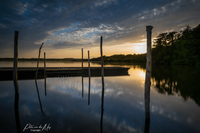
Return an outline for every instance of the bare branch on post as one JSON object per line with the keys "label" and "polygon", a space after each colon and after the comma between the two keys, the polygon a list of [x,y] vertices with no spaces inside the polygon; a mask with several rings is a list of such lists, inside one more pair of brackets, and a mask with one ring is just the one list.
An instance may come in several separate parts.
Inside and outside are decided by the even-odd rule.
{"label": "bare branch on post", "polygon": [[40,57],[41,49],[44,43],[42,43],[39,49],[38,62],[37,62],[36,75],[35,79],[37,79],[38,70],[39,62]]}

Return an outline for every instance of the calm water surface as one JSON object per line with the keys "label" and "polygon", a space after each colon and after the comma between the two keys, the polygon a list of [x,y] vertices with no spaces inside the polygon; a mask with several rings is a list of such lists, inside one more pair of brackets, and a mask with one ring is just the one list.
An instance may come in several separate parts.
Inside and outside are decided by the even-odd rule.
{"label": "calm water surface", "polygon": [[[101,131],[107,133],[107,132],[114,133],[120,132],[125,133],[133,132],[138,133],[148,132],[157,133],[193,133],[200,132],[200,95],[199,76],[200,72],[198,68],[194,67],[183,67],[179,66],[175,67],[163,66],[153,66],[152,71],[150,98],[150,112],[151,118],[150,123],[145,123],[144,98],[145,66],[141,65],[106,65],[107,67],[112,66],[130,67],[128,76],[122,76],[104,77],[105,84],[104,99],[104,111],[102,116],[101,111],[102,89],[101,81],[101,77],[90,77],[90,92],[89,89],[89,77],[83,77],[83,90],[82,87],[82,77],[62,77],[48,78],[46,79],[47,85],[47,94],[45,97],[44,79],[37,80],[40,98],[42,106],[42,112],[41,110],[36,88],[35,84],[35,80],[18,80],[19,88],[19,101],[18,105],[20,125],[22,132],[31,132],[31,129],[23,129],[29,124],[36,126],[44,126],[46,123],[51,128],[44,132],[72,132],[83,133],[88,132],[97,133]],[[16,132],[15,111],[14,105],[15,95],[13,81],[0,81],[0,128],[3,133],[12,133]],[[47,67],[80,67],[82,63],[78,62],[47,62]],[[19,62],[18,66],[31,67],[36,66],[36,62]],[[12,62],[0,62],[0,67],[12,67]],[[98,64],[91,63],[91,66],[101,66]],[[87,66],[87,62],[85,62],[83,66]],[[41,63],[41,67],[43,67],[42,62]]]}

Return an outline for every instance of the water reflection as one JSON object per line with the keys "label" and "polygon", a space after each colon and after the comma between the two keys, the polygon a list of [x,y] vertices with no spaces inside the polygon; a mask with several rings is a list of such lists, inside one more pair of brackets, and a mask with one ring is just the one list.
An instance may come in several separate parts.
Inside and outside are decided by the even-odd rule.
{"label": "water reflection", "polygon": [[[100,121],[100,132],[103,133],[103,112],[104,112],[104,74],[102,69],[102,93],[101,93],[101,121]],[[102,68],[103,69],[103,68]]]}
{"label": "water reflection", "polygon": [[100,127],[100,132],[103,133],[103,119],[104,105],[104,88],[103,86],[102,91],[101,104],[101,114]]}
{"label": "water reflection", "polygon": [[144,133],[149,133],[150,123],[150,119],[145,119],[145,124]]}
{"label": "water reflection", "polygon": [[[90,86],[90,106],[87,107],[89,91],[84,92],[84,88],[89,88],[89,78],[79,77],[55,77],[46,79],[46,86],[48,90],[48,98],[41,94],[45,94],[45,89],[39,89],[44,87],[44,80],[37,80],[38,89],[40,93],[40,99],[43,105],[43,109],[46,117],[41,113],[41,109],[38,105],[38,95],[36,94],[35,81],[33,80],[19,80],[20,92],[20,99],[18,103],[18,107],[21,127],[23,129],[26,124],[30,123],[37,126],[51,123],[50,124],[52,128],[47,132],[123,132],[153,132],[157,133],[164,132],[180,133],[187,132],[199,132],[200,130],[199,123],[200,125],[200,108],[192,98],[195,92],[198,93],[198,90],[194,89],[193,87],[199,88],[197,83],[198,79],[196,75],[197,69],[189,69],[191,73],[187,72],[187,68],[181,68],[177,69],[173,68],[153,68],[151,81],[152,79],[151,93],[151,104],[150,109],[151,117],[151,121],[145,120],[144,99],[145,68],[135,65],[126,67],[132,67],[129,71],[130,76],[117,76],[105,77],[105,86],[104,93],[102,93],[102,83],[100,77],[91,77]],[[10,129],[10,127],[15,127],[15,113],[13,107],[15,101],[13,100],[14,94],[12,81],[0,81],[0,105],[1,109],[0,116],[0,121],[2,132],[16,132],[16,129]],[[175,87],[180,88],[178,93],[172,90],[173,95],[162,95],[169,93],[166,85],[164,90],[161,84],[167,83],[164,77],[166,77],[175,82]],[[193,92],[189,92],[187,101],[183,103],[182,96],[177,94],[183,94],[181,84],[188,86],[187,91],[195,91]],[[160,93],[156,85],[159,80],[161,88],[165,93]],[[170,78],[170,74],[164,73],[165,69],[173,69],[167,72],[173,72]],[[182,80],[189,81],[184,83]],[[164,75],[159,75],[158,73],[162,73]],[[193,83],[197,86],[194,86],[190,83]],[[197,94],[195,99],[198,99]],[[180,69],[183,72],[179,72]]]}
{"label": "water reflection", "polygon": [[90,75],[89,77],[88,90],[88,105],[90,105]]}
{"label": "water reflection", "polygon": [[200,70],[198,67],[180,66],[182,67],[170,66],[154,66],[152,72],[152,84],[158,93],[170,95],[176,95],[181,96],[186,102],[189,98],[193,99],[200,107],[200,95],[199,97],[200,92],[199,85],[199,80]]}
{"label": "water reflection", "polygon": [[[42,104],[40,98],[40,96],[37,83],[37,79],[35,79],[35,83],[38,97],[40,105],[40,108],[43,115],[45,116],[45,115],[42,108]],[[46,90],[46,89],[45,88],[45,90]]]}
{"label": "water reflection", "polygon": [[82,98],[84,95],[84,86],[83,79],[83,75],[82,77]]}
{"label": "water reflection", "polygon": [[17,129],[17,133],[21,133],[20,119],[19,114],[18,104],[19,102],[19,93],[15,93],[15,99],[14,103],[15,117],[16,125]]}

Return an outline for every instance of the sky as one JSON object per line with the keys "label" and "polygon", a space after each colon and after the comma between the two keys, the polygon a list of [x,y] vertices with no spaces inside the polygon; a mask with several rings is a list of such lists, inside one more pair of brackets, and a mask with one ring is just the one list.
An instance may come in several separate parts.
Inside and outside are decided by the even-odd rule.
{"label": "sky", "polygon": [[109,56],[116,54],[138,54],[146,52],[146,26],[151,25],[155,28],[152,29],[152,39],[156,38],[160,33],[172,31],[181,31],[187,24],[195,28],[200,22],[200,0],[0,0],[0,58],[8,57],[13,58],[14,56],[14,32],[19,30],[18,58],[37,58],[40,45],[44,42],[41,53],[41,58],[44,58],[43,53],[46,52],[46,58],[81,58],[81,47],[84,51],[84,58],[87,58],[87,51],[90,50],[90,58],[96,57],[100,57],[100,36],[103,36],[103,55]]}

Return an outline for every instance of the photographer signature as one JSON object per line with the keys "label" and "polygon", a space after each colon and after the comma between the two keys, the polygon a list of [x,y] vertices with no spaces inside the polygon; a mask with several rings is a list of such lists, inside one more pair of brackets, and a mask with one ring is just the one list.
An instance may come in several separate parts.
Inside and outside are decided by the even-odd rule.
{"label": "photographer signature", "polygon": [[30,124],[26,124],[26,125],[23,130],[23,131],[28,130],[32,131],[33,132],[47,131],[51,129],[50,124],[47,125],[47,123],[43,125],[45,126],[40,125],[38,126],[33,125],[29,123]]}

